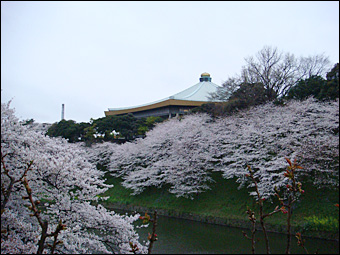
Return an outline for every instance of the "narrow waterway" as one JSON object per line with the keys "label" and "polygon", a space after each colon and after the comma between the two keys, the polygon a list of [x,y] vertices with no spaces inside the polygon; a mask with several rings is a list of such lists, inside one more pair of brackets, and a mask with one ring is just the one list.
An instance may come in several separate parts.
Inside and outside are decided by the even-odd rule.
{"label": "narrow waterway", "polygon": [[[251,241],[245,238],[242,233],[242,229],[223,226],[182,219],[158,216],[158,222],[157,231],[158,241],[155,242],[152,252],[154,254],[244,254],[251,253]],[[315,253],[317,250],[319,254],[338,254],[339,250],[339,243],[335,241],[331,241],[309,238],[304,238],[306,241],[305,245],[309,253]],[[269,233],[270,247],[272,254],[285,254],[286,241],[287,237],[283,234]],[[260,238],[260,241],[256,244],[255,253],[266,253],[264,239],[261,231],[256,231],[256,238]],[[297,246],[297,239],[292,235],[292,245],[291,254],[306,254],[302,247]],[[148,232],[152,232],[152,225],[147,228],[137,229],[140,236],[140,241],[147,239]],[[250,235],[250,230],[245,230],[248,235]]]}

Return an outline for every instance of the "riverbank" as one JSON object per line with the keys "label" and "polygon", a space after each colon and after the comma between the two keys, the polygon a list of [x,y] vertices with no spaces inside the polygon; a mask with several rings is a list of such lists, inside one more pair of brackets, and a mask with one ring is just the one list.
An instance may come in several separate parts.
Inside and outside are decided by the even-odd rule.
{"label": "riverbank", "polygon": [[[249,221],[245,220],[237,219],[232,219],[220,217],[212,216],[204,216],[192,213],[183,212],[174,210],[169,210],[157,208],[139,206],[135,205],[128,204],[110,203],[104,203],[105,207],[111,210],[120,210],[129,212],[133,213],[136,212],[142,214],[142,215],[146,212],[151,215],[156,209],[158,215],[174,218],[197,221],[210,224],[214,224],[226,226],[231,227],[235,227],[243,229],[249,229],[250,226]],[[302,231],[304,237],[316,238],[330,240],[339,241],[339,236],[335,233],[324,231]],[[266,230],[269,232],[284,234],[286,233],[286,226],[282,225],[273,225],[266,223]],[[292,227],[292,233],[301,232],[301,228],[297,227]],[[261,225],[257,224],[257,230],[262,231]]]}
{"label": "riverbank", "polygon": [[[152,252],[154,254],[248,254],[252,253],[251,241],[243,236],[242,230],[250,234],[250,231],[243,229],[215,224],[209,224],[197,221],[181,219],[173,217],[169,217],[158,215],[157,226],[156,232],[158,240],[154,245]],[[327,254],[339,254],[339,242],[335,241],[320,239],[304,237],[305,245],[310,253]],[[283,254],[286,248],[287,238],[285,234],[272,233],[267,232],[270,245],[270,254]],[[255,237],[261,241],[256,242],[255,251],[256,254],[266,254],[266,249],[262,231],[257,231]],[[306,254],[305,250],[296,243],[296,238],[292,236],[291,250],[291,254]],[[152,223],[147,228],[136,228],[142,242],[146,239],[152,228]],[[124,214],[127,212],[116,210],[119,213]],[[141,220],[138,220],[135,225],[141,224]]]}
{"label": "riverbank", "polygon": [[[238,184],[233,180],[226,180],[221,177],[219,173],[214,173],[212,177],[216,181],[211,186],[211,190],[201,193],[192,200],[182,197],[178,198],[167,191],[167,186],[160,189],[154,187],[150,187],[140,194],[134,196],[130,195],[131,191],[126,189],[120,185],[120,180],[109,177],[107,182],[115,186],[103,194],[111,197],[102,204],[109,209],[116,209],[133,212],[135,211],[141,214],[147,212],[151,213],[156,209],[159,215],[203,222],[213,224],[249,229],[251,225],[245,212],[248,207],[257,213],[257,206],[254,200],[248,194],[249,190],[243,188],[238,190]],[[305,185],[305,194],[293,208],[292,233],[301,232],[303,236],[317,238],[332,240],[339,240],[338,224],[339,226],[339,209],[333,205],[338,202],[338,191],[324,190],[316,190],[313,185]],[[266,227],[269,232],[285,233],[286,229],[286,215],[278,213],[270,217],[266,218]],[[269,212],[273,210],[277,204],[277,201],[265,203],[265,212]]]}

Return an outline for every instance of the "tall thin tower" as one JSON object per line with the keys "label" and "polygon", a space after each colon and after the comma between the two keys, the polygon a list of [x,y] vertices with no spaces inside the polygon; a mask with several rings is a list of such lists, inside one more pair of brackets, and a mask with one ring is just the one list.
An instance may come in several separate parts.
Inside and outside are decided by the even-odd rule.
{"label": "tall thin tower", "polygon": [[64,112],[65,106],[66,105],[62,104],[62,111],[61,116],[61,120],[64,120]]}

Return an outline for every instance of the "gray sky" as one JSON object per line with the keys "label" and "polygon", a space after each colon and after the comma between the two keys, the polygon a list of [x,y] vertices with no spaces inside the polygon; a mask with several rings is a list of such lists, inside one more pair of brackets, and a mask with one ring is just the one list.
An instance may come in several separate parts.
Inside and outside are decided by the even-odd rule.
{"label": "gray sky", "polygon": [[34,119],[38,122],[54,123],[61,120],[61,105],[65,103],[65,118],[81,122],[85,122],[105,116],[103,112],[110,108],[128,107],[152,102],[175,94],[199,82],[200,73],[207,72],[211,74],[212,82],[221,85],[227,78],[240,73],[245,57],[253,56],[266,45],[276,47],[281,51],[292,53],[297,57],[324,54],[329,57],[332,65],[339,62],[339,1],[267,2],[192,1],[146,2],[57,2],[13,2],[1,1],[1,101],[6,102],[13,98],[12,105],[16,110],[16,115],[21,119]]}

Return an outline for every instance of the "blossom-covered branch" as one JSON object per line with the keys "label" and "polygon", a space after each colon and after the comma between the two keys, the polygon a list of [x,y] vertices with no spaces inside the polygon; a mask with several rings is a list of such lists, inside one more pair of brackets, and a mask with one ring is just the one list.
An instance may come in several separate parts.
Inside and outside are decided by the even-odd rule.
{"label": "blossom-covered branch", "polygon": [[[53,252],[74,254],[81,253],[129,253],[130,247],[128,242],[132,242],[138,246],[140,253],[147,253],[147,247],[139,243],[137,234],[133,224],[138,218],[138,214],[132,216],[120,215],[99,205],[95,205],[101,198],[101,194],[113,185],[105,185],[104,172],[98,170],[95,164],[88,160],[87,153],[81,145],[68,143],[65,139],[48,137],[34,129],[23,126],[15,115],[9,104],[1,103],[1,154],[2,158],[1,177],[1,205],[5,207],[1,214],[2,228],[9,230],[1,233],[1,253],[35,253],[40,252],[43,246],[39,246],[42,226],[48,238],[53,236],[54,240],[50,245]],[[31,212],[24,205],[23,197],[31,196],[33,203],[40,201],[40,206],[44,209],[38,214],[42,225],[34,218],[30,216]],[[30,195],[28,195],[25,186],[20,183],[24,176],[29,182]],[[62,225],[67,225],[66,229],[60,232],[60,219],[62,219]],[[33,206],[31,201],[31,209],[40,210]],[[63,241],[63,245],[57,245],[58,241]],[[48,228],[56,230],[48,233]],[[11,192],[7,191],[12,184]],[[33,214],[38,215],[36,210]],[[113,251],[108,247],[112,247]]]}

